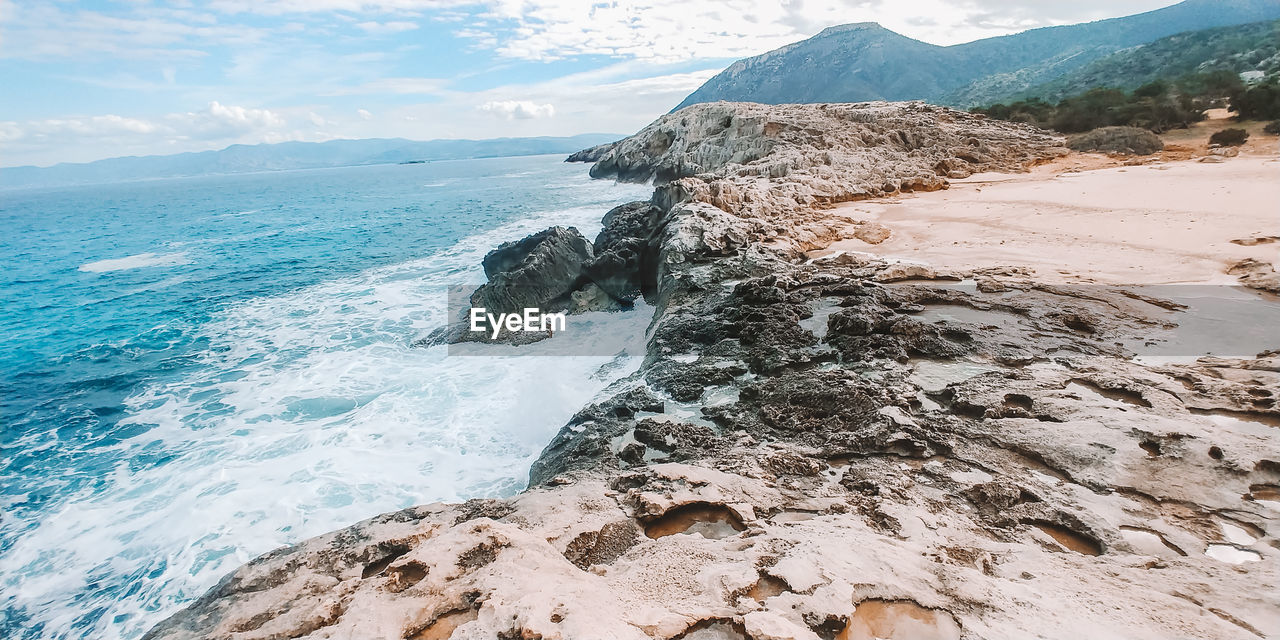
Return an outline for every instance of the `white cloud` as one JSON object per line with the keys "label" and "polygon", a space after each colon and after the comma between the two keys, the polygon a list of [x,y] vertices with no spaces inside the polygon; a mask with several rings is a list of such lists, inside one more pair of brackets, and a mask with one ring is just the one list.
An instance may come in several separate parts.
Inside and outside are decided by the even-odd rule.
{"label": "white cloud", "polygon": [[[472,92],[443,89],[429,102],[399,106],[386,105],[330,111],[317,106],[270,110],[211,103],[207,109],[145,118],[131,118],[115,115],[0,123],[0,147],[5,165],[88,161],[110,156],[170,153],[218,148],[235,143],[250,144],[294,140],[317,141],[334,138],[406,137],[411,139],[512,137],[607,132],[624,134],[635,131],[669,108],[719,70],[715,67],[688,73],[664,73],[664,68],[637,62],[622,62],[603,68],[536,83],[510,85]],[[313,115],[323,120],[323,129],[316,122]]]}
{"label": "white cloud", "polygon": [[[649,123],[719,70],[714,68],[684,73],[664,73],[664,68],[630,62],[541,82],[504,86],[476,92],[445,91],[435,101],[390,109],[375,121],[359,124],[346,133],[353,137],[384,137],[391,134],[414,139],[447,138],[479,138],[571,135],[585,132],[630,133]],[[521,110],[527,115],[542,106],[545,113],[553,105],[555,117],[521,118],[516,115]]]}
{"label": "white cloud", "polygon": [[123,59],[193,60],[209,56],[208,48],[219,46],[241,48],[250,47],[267,39],[271,33],[267,29],[241,24],[221,24],[213,14],[181,9],[140,8],[132,13],[110,14],[91,11],[64,11],[55,3],[28,3],[0,2],[0,43],[0,58],[35,60],[82,57],[86,54],[105,54]]}
{"label": "white cloud", "polygon": [[279,15],[328,12],[369,13],[409,13],[427,10],[444,9],[479,4],[479,0],[213,0],[207,4],[211,9],[231,14],[248,13],[263,15]]}
{"label": "white cloud", "polygon": [[225,106],[214,100],[204,111],[169,114],[161,120],[169,126],[171,135],[186,138],[210,140],[224,139],[243,135],[261,130],[285,126],[286,122],[282,116],[270,110],[250,108],[239,106]]}
{"label": "white cloud", "polygon": [[[275,111],[222,104],[214,100],[205,110],[172,113],[150,118],[125,117],[113,114],[90,116],[0,122],[0,140],[6,144],[6,155],[30,162],[79,161],[137,153],[154,153],[211,148],[237,142],[262,142],[271,138],[290,139],[299,135],[288,130],[288,119]],[[67,157],[67,148],[75,149],[75,157]],[[60,154],[50,158],[51,152]]]}
{"label": "white cloud", "polygon": [[[1090,20],[1149,10],[1172,4],[1177,0],[1085,0],[1071,3],[1045,2],[1037,0],[997,0],[1002,12],[993,12],[987,0],[721,0],[690,2],[686,0],[616,0],[609,2],[565,2],[558,0],[490,0],[484,17],[512,28],[499,31],[495,52],[509,58],[546,61],[586,55],[600,55],[668,62],[755,55],[810,36],[828,26],[874,20],[910,36],[939,44],[951,44],[1038,26]],[[461,36],[487,37],[492,30],[459,30]],[[1008,13],[1007,22],[992,21],[992,14]],[[933,23],[921,23],[919,16],[929,16]]]}
{"label": "white cloud", "polygon": [[[210,55],[212,47],[225,46],[243,50],[285,35],[301,37],[325,32],[324,21],[345,20],[371,37],[419,29],[420,23],[447,22],[459,24],[454,34],[506,58],[544,61],[588,55],[599,55],[667,62],[754,55],[809,36],[827,26],[860,21],[878,21],[909,36],[944,45],[1033,27],[1098,19],[1148,10],[1172,4],[1177,0],[1080,0],[1068,3],[1037,0],[698,0],[613,0],[606,2],[583,0],[213,0],[197,10],[181,4],[126,3],[127,11],[63,10],[60,3],[22,3],[0,1],[0,27],[3,31],[0,57],[28,59],[73,58],[91,51],[126,58],[198,59]],[[250,22],[242,17],[247,14],[275,17],[307,16],[304,22]]]}
{"label": "white cloud", "polygon": [[357,27],[366,32],[372,34],[391,34],[418,29],[417,23],[406,21],[391,21],[385,22],[368,21],[355,24]]}
{"label": "white cloud", "polygon": [[[1125,15],[1171,4],[1177,0],[1079,0],[1068,4],[1035,0],[489,0],[211,0],[207,3],[135,1],[78,6],[71,3],[0,0],[0,65],[20,70],[29,58],[65,67],[29,67],[37,74],[48,68],[47,86],[0,103],[0,152],[4,164],[93,159],[110,155],[184,151],[235,143],[342,137],[488,137],[634,131],[673,106],[731,59],[753,55],[811,36],[829,25],[872,20],[912,37],[944,45],[1039,26]],[[205,110],[156,115],[143,111],[57,117],[62,89],[82,90],[88,114],[110,111],[92,107],[101,90],[134,93],[153,111],[179,111],[191,104],[210,104]],[[537,61],[580,58],[574,65],[539,65],[535,75],[546,80],[493,86]],[[380,36],[413,31],[415,41],[391,46]],[[439,48],[470,49],[460,63],[439,55]],[[604,68],[590,55],[613,59]],[[412,77],[420,71],[437,77]]]}
{"label": "white cloud", "polygon": [[549,118],[555,116],[555,107],[551,104],[539,104],[526,100],[503,100],[499,101],[489,101],[477,107],[482,111],[489,112],[509,120],[517,119],[524,120],[542,118]]}
{"label": "white cloud", "polygon": [[67,136],[74,136],[86,138],[109,138],[134,134],[150,134],[160,129],[162,125],[140,119],[110,114],[79,118],[55,118],[33,121],[25,123],[9,122],[4,123],[4,139],[11,141],[37,140]]}
{"label": "white cloud", "polygon": [[449,84],[447,80],[435,78],[397,77],[373,80],[354,86],[337,88],[326,94],[335,96],[344,95],[375,94],[406,95],[427,95],[438,94]]}

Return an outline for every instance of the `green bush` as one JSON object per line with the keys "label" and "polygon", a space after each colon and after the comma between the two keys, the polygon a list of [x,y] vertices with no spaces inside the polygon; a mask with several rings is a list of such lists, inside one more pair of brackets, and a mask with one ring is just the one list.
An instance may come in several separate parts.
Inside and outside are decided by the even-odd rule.
{"label": "green bush", "polygon": [[1244,129],[1236,128],[1229,128],[1214,133],[1209,140],[1209,145],[1230,146],[1239,146],[1244,144],[1250,135]]}
{"label": "green bush", "polygon": [[1227,98],[1244,89],[1244,86],[1238,74],[1233,71],[1225,70],[1217,70],[1204,73],[1194,73],[1185,75],[1178,79],[1177,84],[1182,93],[1198,98],[1211,100]]}
{"label": "green bush", "polygon": [[1249,119],[1268,120],[1280,118],[1280,84],[1273,83],[1261,84],[1245,90],[1239,90],[1233,93],[1230,100],[1231,109],[1237,112],[1238,116],[1243,119]]}
{"label": "green bush", "polygon": [[1123,91],[1116,89],[1093,89],[1081,95],[1065,99],[1059,104],[1050,124],[1051,128],[1066,133],[1075,133],[1088,131],[1098,127],[1121,124],[1117,111],[1126,104],[1128,98]]}
{"label": "green bush", "polygon": [[1266,125],[1263,129],[1264,133],[1275,135],[1280,135],[1280,120],[1276,120]]}
{"label": "green bush", "polygon": [[1146,98],[1154,98],[1164,96],[1169,92],[1169,85],[1161,80],[1157,80],[1140,87],[1132,92],[1135,97]]}
{"label": "green bush", "polygon": [[1075,151],[1119,153],[1138,155],[1149,155],[1163,150],[1164,145],[1158,136],[1146,129],[1134,127],[1104,127],[1082,134],[1070,137],[1068,141],[1068,147]]}
{"label": "green bush", "polygon": [[1143,86],[1130,94],[1118,89],[1098,88],[1063,100],[1055,105],[1037,99],[1033,99],[1006,104],[997,104],[973,110],[996,119],[1030,123],[1064,133],[1081,133],[1104,127],[1121,126],[1139,127],[1159,133],[1175,128],[1182,128],[1204,119],[1204,110],[1194,97],[1184,92],[1178,92],[1168,83],[1157,81]]}

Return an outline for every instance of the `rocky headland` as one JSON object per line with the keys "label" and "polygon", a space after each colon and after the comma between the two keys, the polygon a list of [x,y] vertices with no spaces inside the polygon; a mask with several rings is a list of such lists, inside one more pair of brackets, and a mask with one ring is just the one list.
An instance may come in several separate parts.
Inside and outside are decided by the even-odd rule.
{"label": "rocky headland", "polygon": [[[1264,638],[1280,636],[1280,360],[1274,351],[1211,357],[1150,357],[1157,345],[1169,346],[1190,303],[1120,281],[1054,279],[1026,264],[924,263],[875,254],[893,242],[894,221],[848,212],[851,203],[887,203],[905,193],[933,191],[992,172],[1019,173],[1068,158],[1065,141],[1033,128],[918,103],[802,105],[699,104],[661,118],[635,135],[589,154],[593,177],[655,182],[654,197],[610,211],[595,242],[559,227],[497,249],[484,263],[489,282],[474,294],[497,305],[518,294],[576,309],[624,307],[643,297],[655,307],[644,364],[566,424],[531,469],[529,489],[514,498],[412,507],[266,554],[246,565],[145,637],[250,640],[301,638],[747,639]],[[1241,272],[1205,275],[1263,281],[1271,263],[1259,252]],[[1269,243],[1257,233],[1234,246],[1243,253]]]}

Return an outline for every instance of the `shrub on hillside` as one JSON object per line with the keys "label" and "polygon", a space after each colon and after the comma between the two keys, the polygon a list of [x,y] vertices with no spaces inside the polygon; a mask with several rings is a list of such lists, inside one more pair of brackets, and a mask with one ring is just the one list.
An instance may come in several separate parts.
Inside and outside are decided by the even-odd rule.
{"label": "shrub on hillside", "polygon": [[1242,145],[1247,141],[1249,134],[1244,129],[1236,128],[1229,128],[1213,133],[1209,140],[1209,145],[1228,146],[1238,146]]}
{"label": "shrub on hillside", "polygon": [[1100,88],[1067,98],[1055,105],[1037,99],[1033,99],[1006,104],[997,104],[973,110],[993,118],[1034,124],[1064,133],[1084,133],[1102,127],[1119,126],[1140,127],[1159,133],[1175,128],[1183,128],[1204,118],[1203,106],[1193,97],[1184,93],[1175,93],[1168,83],[1156,81],[1140,87],[1131,95],[1117,89]]}
{"label": "shrub on hillside", "polygon": [[1177,84],[1182,93],[1209,101],[1227,98],[1244,89],[1244,85],[1237,73],[1226,70],[1216,70],[1204,73],[1193,73],[1185,75],[1178,79]]}
{"label": "shrub on hillside", "polygon": [[1135,127],[1114,126],[1101,128],[1082,134],[1070,137],[1068,141],[1068,147],[1075,151],[1092,152],[1122,153],[1137,155],[1149,155],[1163,150],[1164,144],[1158,136],[1146,129]]}
{"label": "shrub on hillside", "polygon": [[1280,118],[1280,85],[1273,82],[1255,86],[1251,88],[1233,93],[1230,100],[1231,109],[1237,112],[1238,116],[1243,119],[1267,120]]}
{"label": "shrub on hillside", "polygon": [[1263,130],[1265,133],[1273,135],[1280,135],[1280,120],[1276,120],[1266,125]]}
{"label": "shrub on hillside", "polygon": [[1093,89],[1083,94],[1065,99],[1059,103],[1055,113],[1049,123],[1051,128],[1064,133],[1072,133],[1085,132],[1098,127],[1125,124],[1117,121],[1116,115],[1119,109],[1126,104],[1128,98],[1123,91],[1116,89]]}

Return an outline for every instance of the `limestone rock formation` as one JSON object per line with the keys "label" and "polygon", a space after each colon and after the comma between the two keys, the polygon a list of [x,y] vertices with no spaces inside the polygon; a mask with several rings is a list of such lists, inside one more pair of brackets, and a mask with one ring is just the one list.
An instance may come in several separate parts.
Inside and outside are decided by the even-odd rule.
{"label": "limestone rock formation", "polygon": [[1250,258],[1241,261],[1231,266],[1228,270],[1228,274],[1237,276],[1241,284],[1248,287],[1275,294],[1280,294],[1280,273],[1276,272],[1272,264],[1259,260]]}
{"label": "limestone rock formation", "polygon": [[653,181],[658,185],[652,202],[669,213],[679,204],[704,203],[741,219],[742,230],[752,242],[774,237],[800,251],[834,240],[836,232],[828,226],[821,209],[837,203],[914,191],[945,189],[949,179],[984,171],[1018,171],[1066,153],[1061,140],[1033,127],[989,120],[981,116],[920,103],[887,103],[788,105],[713,103],[696,105],[662,117],[633,136],[620,141],[591,168],[591,175],[629,181]]}
{"label": "limestone rock formation", "polygon": [[[1179,305],[1120,287],[1071,287],[1038,283],[1011,269],[945,273],[843,253],[811,260],[801,253],[853,232],[823,216],[827,201],[946,185],[939,171],[1016,170],[1060,153],[1059,141],[1025,128],[916,104],[783,107],[705,104],[665,117],[608,152],[595,173],[661,179],[650,208],[635,203],[612,211],[592,254],[616,252],[626,273],[636,264],[656,306],[645,365],[572,417],[531,467],[531,488],[512,499],[414,507],[261,556],[149,633],[147,640],[319,638],[765,639],[886,638],[893,640],[1015,638],[1233,639],[1280,636],[1280,357],[1276,353],[1167,361],[1134,359],[1135,353],[1169,337]],[[495,274],[533,254],[514,247],[494,257]],[[642,247],[633,262],[618,249]]]}
{"label": "limestone rock formation", "polygon": [[615,146],[617,142],[610,142],[598,145],[572,153],[566,158],[565,162],[578,162],[593,163],[597,161]]}

